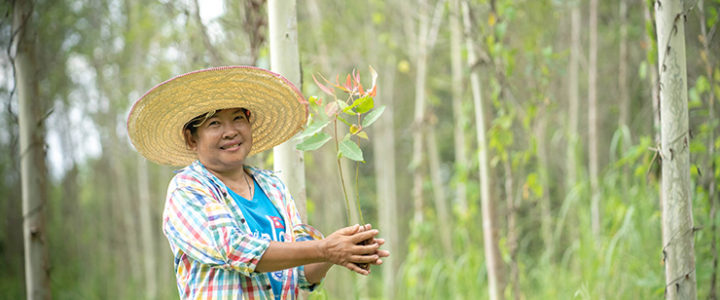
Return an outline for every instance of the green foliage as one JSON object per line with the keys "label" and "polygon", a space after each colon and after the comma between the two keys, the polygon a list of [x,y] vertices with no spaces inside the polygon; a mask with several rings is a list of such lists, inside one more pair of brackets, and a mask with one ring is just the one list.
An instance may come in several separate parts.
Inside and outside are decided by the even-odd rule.
{"label": "green foliage", "polygon": [[[374,102],[377,88],[376,84],[377,74],[371,66],[370,71],[372,79],[372,86],[366,91],[361,83],[359,72],[353,70],[352,74],[348,74],[344,83],[340,83],[338,75],[334,84],[321,76],[324,85],[313,75],[314,82],[319,89],[326,94],[331,96],[332,100],[325,104],[319,97],[315,96],[308,98],[311,110],[307,125],[304,131],[298,135],[297,139],[302,140],[295,148],[302,151],[311,151],[316,150],[332,139],[334,140],[338,162],[338,171],[346,203],[346,213],[347,221],[350,222],[350,205],[342,169],[341,158],[346,158],[357,163],[365,162],[362,150],[352,138],[369,140],[366,129],[376,121],[385,110],[384,105],[375,109]],[[349,133],[340,139],[338,133],[338,121],[347,125]],[[333,124],[333,136],[322,131],[329,123]],[[360,204],[355,203],[361,223],[365,224]],[[338,90],[346,94],[346,99],[339,99],[334,90]],[[356,165],[356,175],[355,182],[358,183],[357,172],[360,165]],[[342,117],[341,114],[348,115],[347,119]],[[359,196],[355,196],[354,201],[358,200]],[[357,194],[360,191],[356,188]]]}
{"label": "green foliage", "polygon": [[296,149],[303,151],[311,151],[315,150],[319,148],[332,139],[330,135],[324,132],[318,132],[313,134],[308,138],[303,141],[303,142],[296,145]]}
{"label": "green foliage", "polygon": [[347,135],[339,144],[339,148],[338,157],[345,157],[350,159],[354,161],[364,162],[362,152],[358,145],[350,139],[350,135]]}

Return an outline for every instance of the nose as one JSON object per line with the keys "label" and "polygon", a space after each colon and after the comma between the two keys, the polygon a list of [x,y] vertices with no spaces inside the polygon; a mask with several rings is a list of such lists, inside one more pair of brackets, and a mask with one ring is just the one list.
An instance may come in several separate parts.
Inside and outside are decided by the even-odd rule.
{"label": "nose", "polygon": [[225,125],[223,127],[223,139],[232,139],[236,137],[239,133],[239,131],[236,127],[231,124],[233,123],[227,124],[229,123],[225,123]]}

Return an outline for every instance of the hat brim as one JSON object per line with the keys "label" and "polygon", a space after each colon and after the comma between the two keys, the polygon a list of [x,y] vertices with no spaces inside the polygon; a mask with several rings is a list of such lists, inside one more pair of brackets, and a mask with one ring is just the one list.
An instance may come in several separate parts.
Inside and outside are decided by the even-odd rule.
{"label": "hat brim", "polygon": [[198,157],[186,145],[183,134],[183,126],[193,118],[208,112],[221,109],[240,107],[248,109],[251,113],[253,144],[249,156],[269,149],[291,138],[305,125],[308,113],[307,102],[297,88],[281,75],[260,68],[245,66],[234,66],[200,70],[177,76],[154,87],[135,103],[129,115],[127,123],[128,134],[136,150],[149,160],[163,165],[186,166]]}

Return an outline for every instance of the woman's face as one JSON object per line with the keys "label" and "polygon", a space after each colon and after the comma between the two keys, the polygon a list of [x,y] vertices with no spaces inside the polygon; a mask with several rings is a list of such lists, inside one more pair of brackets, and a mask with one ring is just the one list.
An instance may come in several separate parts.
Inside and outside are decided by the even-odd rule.
{"label": "woman's face", "polygon": [[220,172],[230,171],[238,168],[242,168],[245,159],[251,150],[252,144],[252,132],[250,123],[245,109],[239,108],[218,110],[214,115],[206,120],[197,129],[196,134],[192,135],[189,129],[185,130],[186,139],[191,149],[197,153],[198,158],[208,169]]}

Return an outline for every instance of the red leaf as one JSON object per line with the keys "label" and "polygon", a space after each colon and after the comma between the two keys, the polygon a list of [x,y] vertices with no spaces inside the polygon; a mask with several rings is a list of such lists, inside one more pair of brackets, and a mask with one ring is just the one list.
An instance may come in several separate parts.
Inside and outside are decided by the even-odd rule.
{"label": "red leaf", "polygon": [[346,79],[345,86],[346,89],[351,90],[352,88],[351,78],[350,74],[348,74]]}
{"label": "red leaf", "polygon": [[[320,83],[318,81],[315,76],[314,74],[313,76],[312,76],[317,86],[324,92],[330,95],[334,96],[334,93],[332,89],[327,87]],[[320,76],[327,82],[327,81],[321,74]]]}
{"label": "red leaf", "polygon": [[340,85],[339,80],[339,75],[336,75],[336,81],[334,85],[333,83],[333,86],[347,93],[350,93],[350,90],[345,87]]}
{"label": "red leaf", "polygon": [[360,73],[356,70],[354,68],[353,73],[354,81],[355,85],[359,85],[360,83]]}
{"label": "red leaf", "polygon": [[370,96],[375,97],[376,93],[376,88],[377,88],[376,84],[378,75],[377,73],[372,66],[369,67],[372,80],[372,86],[371,91],[369,94]]}

